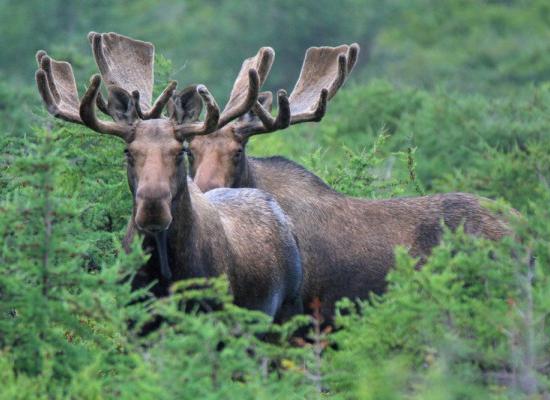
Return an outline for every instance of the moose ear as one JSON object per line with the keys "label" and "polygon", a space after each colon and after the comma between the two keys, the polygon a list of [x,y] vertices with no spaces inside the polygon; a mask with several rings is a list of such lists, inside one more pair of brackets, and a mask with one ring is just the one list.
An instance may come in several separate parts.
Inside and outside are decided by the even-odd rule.
{"label": "moose ear", "polygon": [[129,125],[133,124],[139,117],[134,98],[125,90],[116,86],[111,86],[107,89],[109,93],[108,98],[107,111],[116,123],[125,123]]}
{"label": "moose ear", "polygon": [[177,123],[180,124],[198,121],[202,110],[202,100],[197,91],[197,85],[191,85],[184,89],[178,93],[174,94],[168,102],[167,106],[168,116]]}
{"label": "moose ear", "polygon": [[[272,102],[273,96],[271,91],[267,91],[259,93],[258,97],[258,101],[266,111],[271,112],[272,106]],[[251,110],[241,116],[238,121],[241,122],[251,122],[259,120],[255,113]]]}

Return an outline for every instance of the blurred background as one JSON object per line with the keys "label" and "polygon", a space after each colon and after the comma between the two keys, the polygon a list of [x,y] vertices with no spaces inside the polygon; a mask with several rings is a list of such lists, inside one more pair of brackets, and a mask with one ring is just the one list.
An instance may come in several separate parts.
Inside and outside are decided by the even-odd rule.
{"label": "blurred background", "polygon": [[[90,31],[113,31],[154,43],[156,47],[156,91],[161,91],[168,79],[177,79],[181,87],[193,83],[205,83],[223,106],[243,59],[255,54],[261,46],[271,46],[277,51],[274,66],[264,88],[291,90],[298,76],[305,51],[308,47],[357,42],[362,46],[358,64],[350,80],[329,105],[328,113],[323,123],[289,128],[284,134],[266,136],[252,141],[251,150],[255,155],[284,154],[312,167],[311,155],[318,152],[324,168],[331,169],[346,154],[345,147],[358,150],[371,148],[381,133],[389,136],[380,152],[417,149],[418,175],[427,189],[434,188],[434,179],[447,180],[444,175],[453,175],[452,184],[441,184],[441,190],[469,189],[493,197],[503,197],[513,202],[515,196],[497,188],[487,188],[487,182],[456,183],[456,178],[480,169],[478,155],[493,150],[509,152],[517,147],[525,149],[528,142],[541,137],[541,120],[547,122],[547,113],[528,105],[547,95],[545,83],[550,80],[550,3],[544,0],[410,0],[349,0],[335,1],[251,0],[227,1],[216,0],[158,1],[146,0],[124,1],[25,1],[1,0],[0,5],[0,111],[5,131],[21,134],[31,124],[44,125],[44,113],[34,86],[35,52],[43,48],[56,59],[67,60],[73,65],[81,94],[91,74],[96,72],[86,35]],[[527,128],[518,126],[520,122],[529,124]]]}
{"label": "blurred background", "polygon": [[442,87],[446,89],[494,94],[516,89],[523,84],[542,82],[550,78],[550,2],[542,0],[415,0],[411,1],[385,0],[302,1],[278,0],[255,1],[251,0],[227,1],[216,0],[158,1],[147,0],[125,1],[25,1],[3,0],[0,4],[0,24],[1,28],[0,65],[3,80],[30,85],[35,70],[33,55],[39,49],[45,49],[55,56],[72,62],[78,74],[90,67],[91,55],[85,35],[92,30],[100,32],[113,31],[155,43],[158,52],[172,61],[171,77],[178,79],[182,84],[199,81],[206,83],[220,96],[227,93],[243,59],[252,55],[262,46],[272,46],[276,52],[276,61],[268,83],[271,88],[291,88],[297,76],[305,50],[310,46],[359,42],[362,52],[355,79],[361,83],[379,77],[392,82],[427,89]]}

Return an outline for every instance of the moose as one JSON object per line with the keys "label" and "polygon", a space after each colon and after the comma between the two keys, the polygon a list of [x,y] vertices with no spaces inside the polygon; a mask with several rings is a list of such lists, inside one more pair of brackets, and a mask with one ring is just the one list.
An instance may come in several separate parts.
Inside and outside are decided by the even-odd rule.
{"label": "moose", "polygon": [[[69,63],[53,60],[42,50],[37,53],[38,68],[36,75],[38,90],[49,113],[62,120],[83,125],[99,133],[117,136],[125,142],[128,181],[133,200],[133,208],[127,236],[131,237],[136,231],[144,236],[144,246],[153,245],[153,253],[148,263],[139,270],[131,284],[135,287],[143,287],[157,281],[152,290],[158,296],[168,295],[171,281],[227,274],[235,303],[240,306],[265,312],[276,321],[282,321],[302,311],[301,293],[302,269],[300,254],[291,223],[272,196],[260,190],[251,188],[237,189],[222,188],[203,194],[187,176],[183,143],[197,136],[206,136],[245,114],[255,103],[258,96],[260,71],[246,66],[238,76],[226,107],[221,112],[215,100],[204,85],[192,85],[175,94],[176,82],[171,82],[152,106],[154,45],[113,33],[100,34],[91,32],[89,38],[101,75],[94,75],[83,97],[79,99],[72,67]],[[108,97],[106,101],[100,94],[101,80],[107,85]],[[98,119],[95,105],[113,120]],[[203,104],[206,109],[204,120],[199,120]],[[169,117],[161,115],[166,106],[169,110]]]}
{"label": "moose", "polygon": [[[221,187],[244,188],[258,188],[272,195],[291,219],[299,242],[304,269],[303,300],[305,308],[316,298],[321,301],[323,317],[329,322],[333,315],[335,302],[342,297],[366,299],[371,291],[380,294],[386,287],[385,276],[394,263],[394,250],[396,246],[405,246],[411,255],[418,258],[420,267],[440,239],[443,231],[442,223],[452,230],[463,224],[465,232],[496,240],[511,232],[506,223],[485,209],[481,204],[490,200],[464,193],[439,194],[420,197],[370,201],[346,196],[332,189],[318,177],[298,164],[281,157],[256,158],[247,156],[245,150],[249,139],[254,135],[275,132],[291,125],[310,121],[319,122],[326,113],[327,103],[344,83],[355,66],[360,46],[354,44],[335,47],[312,47],[307,50],[299,78],[289,97],[283,89],[277,92],[278,113],[275,118],[271,116],[272,92],[262,92],[249,112],[207,136],[193,136],[186,145],[191,177],[204,193]],[[258,65],[260,85],[265,81],[273,62],[275,53],[271,48],[262,48],[255,56],[245,61],[245,65]]]}

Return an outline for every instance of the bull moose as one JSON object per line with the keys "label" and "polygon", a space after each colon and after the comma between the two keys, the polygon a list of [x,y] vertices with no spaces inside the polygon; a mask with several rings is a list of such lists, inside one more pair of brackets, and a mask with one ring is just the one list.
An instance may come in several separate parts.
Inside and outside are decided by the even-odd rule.
{"label": "bull moose", "polygon": [[[306,307],[315,297],[321,300],[323,316],[328,319],[333,315],[334,303],[342,297],[366,298],[370,291],[381,293],[386,287],[385,276],[394,263],[394,248],[399,245],[407,247],[412,256],[420,258],[420,264],[440,240],[443,230],[441,222],[454,231],[461,223],[467,233],[495,240],[509,233],[507,225],[479,204],[482,199],[470,194],[460,193],[439,194],[430,196],[371,201],[349,197],[335,191],[318,177],[299,165],[282,157],[257,158],[246,156],[246,144],[253,135],[275,132],[291,125],[311,121],[320,121],[324,116],[328,102],[343,84],[353,69],[359,53],[359,45],[354,44],[335,47],[312,47],[307,50],[299,78],[289,97],[284,90],[277,91],[278,113],[276,118],[271,117],[272,92],[263,92],[249,112],[208,136],[196,136],[189,139],[187,150],[191,176],[203,192],[222,187],[245,188],[257,188],[272,194],[291,219],[299,241],[304,268],[303,300]],[[274,59],[274,50],[262,47],[255,57],[246,60],[243,66],[258,65],[261,85],[266,79]]]}
{"label": "bull moose", "polygon": [[[221,113],[214,99],[204,85],[193,85],[182,91],[176,101],[171,100],[177,84],[172,81],[152,106],[154,46],[113,33],[101,34],[91,33],[89,37],[101,75],[94,75],[83,97],[79,99],[71,64],[51,59],[43,50],[37,53],[39,68],[35,74],[38,90],[50,114],[67,121],[84,125],[99,133],[117,136],[125,142],[128,182],[133,198],[133,208],[128,237],[136,230],[144,235],[146,242],[155,244],[151,260],[140,269],[132,283],[134,287],[141,287],[158,280],[152,291],[158,295],[167,295],[170,282],[185,278],[227,275],[236,305],[263,311],[277,320],[282,320],[302,311],[300,293],[302,278],[300,253],[288,219],[271,195],[257,189],[219,189],[203,194],[188,177],[184,160],[183,142],[197,136],[208,135],[246,113],[257,99],[259,87],[258,70],[250,68],[238,76],[228,104]],[[99,95],[102,78],[108,89],[107,102]],[[95,104],[114,121],[98,119]],[[161,113],[170,99],[171,117],[164,117]],[[204,121],[198,120],[204,103],[206,110]]]}

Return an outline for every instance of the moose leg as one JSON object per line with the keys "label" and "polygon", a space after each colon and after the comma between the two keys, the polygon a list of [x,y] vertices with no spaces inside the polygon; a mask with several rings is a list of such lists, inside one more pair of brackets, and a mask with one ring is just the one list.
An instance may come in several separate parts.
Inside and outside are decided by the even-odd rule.
{"label": "moose leg", "polygon": [[235,297],[235,304],[241,307],[253,310],[261,311],[274,319],[281,307],[282,301],[282,295],[280,291],[275,291],[274,293],[270,293],[269,295],[253,298],[250,296]]}
{"label": "moose leg", "polygon": [[302,301],[299,295],[289,299],[288,298],[284,301],[275,317],[275,323],[283,323],[287,321],[291,318],[296,315],[302,314],[304,310]]}

